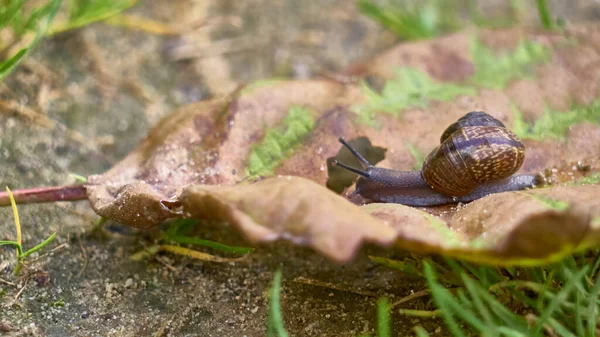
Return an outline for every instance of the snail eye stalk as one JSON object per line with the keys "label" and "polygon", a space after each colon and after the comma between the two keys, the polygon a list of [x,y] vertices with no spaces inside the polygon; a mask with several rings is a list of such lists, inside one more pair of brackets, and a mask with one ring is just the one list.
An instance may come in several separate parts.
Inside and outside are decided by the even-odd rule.
{"label": "snail eye stalk", "polygon": [[335,160],[331,162],[333,166],[339,166],[345,169],[355,173],[366,178],[369,178],[370,176],[368,172],[352,167],[342,163],[340,163],[336,160]]}
{"label": "snail eye stalk", "polygon": [[[339,137],[339,142],[343,144],[361,163],[365,168],[371,167],[374,166],[365,159],[361,154],[348,143],[347,143],[343,137]],[[341,164],[339,165],[343,167],[342,165]],[[349,168],[347,167],[345,167],[345,168]]]}

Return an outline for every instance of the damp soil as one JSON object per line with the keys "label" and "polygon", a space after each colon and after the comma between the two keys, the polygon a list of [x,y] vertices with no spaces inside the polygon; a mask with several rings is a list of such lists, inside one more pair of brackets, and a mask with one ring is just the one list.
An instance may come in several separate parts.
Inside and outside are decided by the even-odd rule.
{"label": "damp soil", "polygon": [[[341,69],[352,63],[373,56],[399,40],[357,12],[354,2],[339,0],[321,1],[317,4],[285,0],[182,2],[145,1],[127,12],[186,29],[182,34],[165,36],[99,23],[44,41],[27,61],[5,80],[0,90],[0,101],[16,103],[19,109],[3,108],[0,114],[0,184],[12,189],[74,183],[73,173],[87,175],[102,173],[127,154],[157,121],[179,106],[229,92],[242,82],[281,76],[303,78]],[[98,226],[98,216],[83,202],[20,206],[24,246],[31,247],[56,231],[57,237],[45,250],[31,257],[32,262],[19,277],[12,276],[14,249],[0,248],[0,334],[14,336],[265,336],[268,308],[267,294],[276,270],[281,267],[283,278],[281,300],[285,325],[291,336],[353,336],[376,331],[376,301],[382,295],[388,296],[391,302],[427,287],[422,278],[387,269],[368,260],[369,254],[401,259],[408,255],[366,247],[351,264],[338,265],[308,250],[282,242],[260,247],[244,261],[225,263],[206,262],[166,253],[136,262],[128,257],[154,243],[164,227],[140,231],[111,222]],[[416,324],[439,337],[448,334],[441,319],[405,317],[392,311],[392,330],[395,336],[411,335]],[[590,1],[575,1],[572,6],[561,6],[560,1],[551,1],[566,19],[591,20],[600,6]],[[195,235],[233,245],[246,244],[233,229],[204,225]],[[10,208],[0,208],[0,233],[3,240],[15,232]],[[404,308],[431,310],[435,307],[427,296],[403,304]]]}

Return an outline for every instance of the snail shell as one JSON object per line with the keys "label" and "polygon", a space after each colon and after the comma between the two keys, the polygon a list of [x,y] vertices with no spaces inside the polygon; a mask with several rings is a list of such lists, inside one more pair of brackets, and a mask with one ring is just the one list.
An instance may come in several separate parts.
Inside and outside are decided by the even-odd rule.
{"label": "snail shell", "polygon": [[466,195],[475,189],[480,184],[509,177],[518,171],[524,161],[524,146],[516,135],[504,126],[501,122],[484,112],[475,111],[467,114],[448,127],[441,136],[441,144],[430,153],[425,160],[422,171],[423,177],[430,186],[437,191],[444,194],[457,197]]}

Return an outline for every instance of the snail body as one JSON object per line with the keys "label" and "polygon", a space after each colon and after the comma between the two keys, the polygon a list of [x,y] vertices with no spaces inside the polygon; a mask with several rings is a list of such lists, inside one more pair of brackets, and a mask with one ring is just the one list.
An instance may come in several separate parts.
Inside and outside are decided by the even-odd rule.
{"label": "snail body", "polygon": [[426,158],[421,171],[401,171],[376,167],[371,164],[342,138],[340,140],[363,165],[364,170],[357,169],[335,161],[334,164],[356,173],[360,176],[356,183],[356,189],[353,193],[378,202],[400,203],[411,206],[430,206],[460,202],[469,202],[490,194],[534,187],[538,181],[538,176],[529,174],[514,175],[524,162],[525,148],[517,136],[496,119],[483,111],[473,111],[460,118],[443,132],[439,144]]}

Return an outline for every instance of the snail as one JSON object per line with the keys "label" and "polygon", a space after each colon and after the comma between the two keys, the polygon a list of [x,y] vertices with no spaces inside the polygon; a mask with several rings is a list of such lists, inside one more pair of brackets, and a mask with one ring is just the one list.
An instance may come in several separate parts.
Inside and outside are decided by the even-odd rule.
{"label": "snail", "polygon": [[521,190],[534,187],[542,180],[538,175],[530,174],[514,175],[524,162],[525,152],[524,146],[516,135],[504,126],[502,122],[482,111],[472,111],[460,118],[443,132],[439,145],[425,159],[421,171],[401,171],[373,166],[355,149],[342,138],[338,139],[361,163],[364,170],[349,166],[334,160],[331,165],[339,166],[360,176],[356,183],[356,188],[349,197],[359,194],[364,198],[377,202],[396,203],[418,207],[422,207],[456,203],[466,203],[494,193]]}

